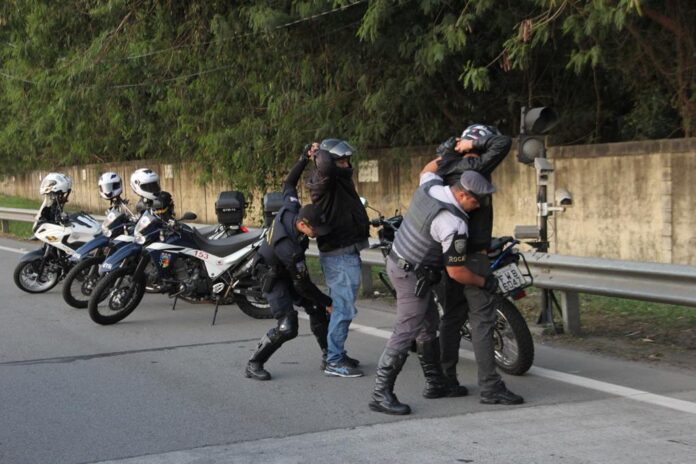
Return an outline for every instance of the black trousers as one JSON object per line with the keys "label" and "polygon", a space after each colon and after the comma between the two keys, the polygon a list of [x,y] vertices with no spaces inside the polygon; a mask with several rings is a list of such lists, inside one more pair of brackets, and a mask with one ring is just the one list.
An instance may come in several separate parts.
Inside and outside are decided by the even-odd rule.
{"label": "black trousers", "polygon": [[[502,379],[496,370],[495,359],[494,330],[497,317],[494,296],[479,287],[462,285],[445,275],[443,281],[438,289],[438,296],[443,306],[443,313],[440,323],[441,360],[443,371],[449,380],[453,381],[457,379],[456,366],[459,359],[459,350],[461,338],[461,328],[468,319],[471,328],[472,342],[478,369],[478,383],[483,391],[494,390]],[[476,253],[467,255],[466,267],[477,275],[486,276],[490,273],[490,260],[485,254]]]}

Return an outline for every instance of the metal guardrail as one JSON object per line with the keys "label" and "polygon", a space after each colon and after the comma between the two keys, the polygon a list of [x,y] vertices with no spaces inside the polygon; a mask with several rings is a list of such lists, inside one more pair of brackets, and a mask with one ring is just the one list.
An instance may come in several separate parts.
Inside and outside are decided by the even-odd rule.
{"label": "metal guardrail", "polygon": [[696,266],[666,264],[581,257],[539,253],[527,253],[525,256],[532,272],[535,286],[548,289],[586,293],[689,306],[696,306]]}
{"label": "metal guardrail", "polygon": [[[692,266],[569,256],[534,252],[524,254],[534,279],[534,286],[560,292],[565,331],[569,333],[578,333],[580,328],[579,304],[578,293],[584,293],[696,307],[696,266]],[[384,258],[379,250],[366,250],[361,253],[363,265],[363,293],[372,295],[372,281],[371,266],[384,266]],[[0,218],[4,231],[8,220],[33,222],[36,210],[9,208],[0,208]],[[313,242],[307,254],[315,257],[319,255],[316,246]]]}

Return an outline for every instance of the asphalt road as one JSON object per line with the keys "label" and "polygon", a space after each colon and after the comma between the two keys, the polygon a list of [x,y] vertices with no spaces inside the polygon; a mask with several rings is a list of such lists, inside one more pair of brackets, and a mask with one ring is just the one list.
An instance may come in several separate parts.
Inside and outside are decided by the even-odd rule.
{"label": "asphalt road", "polygon": [[268,383],[244,379],[243,368],[258,339],[273,323],[251,319],[234,306],[222,307],[217,325],[211,328],[212,306],[180,304],[171,312],[171,300],[159,295],[147,295],[139,308],[126,320],[109,328],[94,324],[84,310],[71,309],[62,301],[60,286],[43,295],[27,295],[14,286],[11,274],[20,254],[15,250],[35,245],[0,238],[0,463],[269,463],[344,462],[459,463],[696,463],[696,374],[537,345],[536,366],[524,377],[505,377],[509,387],[526,398],[523,406],[491,406],[479,404],[471,352],[463,345],[460,377],[472,392],[467,398],[427,400],[420,395],[424,381],[415,355],[409,359],[395,387],[400,399],[412,405],[412,416],[393,417],[372,412],[367,408],[376,366],[394,317],[381,301],[362,301],[348,343],[349,354],[361,360],[368,376],[356,379],[327,378],[319,371],[320,351],[303,320],[299,337],[285,345],[266,365],[275,378]]}

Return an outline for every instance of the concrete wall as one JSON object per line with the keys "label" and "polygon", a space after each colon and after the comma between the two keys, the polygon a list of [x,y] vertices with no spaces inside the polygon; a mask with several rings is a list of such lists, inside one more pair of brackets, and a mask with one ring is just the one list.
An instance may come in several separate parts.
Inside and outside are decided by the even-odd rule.
{"label": "concrete wall", "polygon": [[[548,221],[553,252],[572,255],[696,265],[696,138],[550,148],[549,155],[555,166],[555,185],[568,189],[574,195],[574,205]],[[96,181],[101,172],[116,170],[125,180],[136,168],[149,167],[161,174],[163,188],[174,195],[178,213],[191,210],[197,213],[201,222],[215,222],[214,203],[220,190],[233,190],[234,186],[212,181],[200,186],[195,166],[138,161],[129,163],[94,165],[64,169],[74,180],[72,201],[91,211],[102,211],[107,204],[97,196]],[[423,165],[433,157],[433,147],[414,147],[370,152],[360,156],[356,167],[359,193],[387,216],[397,209],[405,211],[418,182],[418,175]],[[514,149],[493,175],[493,180],[498,188],[495,199],[495,235],[511,235],[515,225],[536,225],[536,174],[534,168],[517,163]],[[36,198],[40,176],[47,173],[36,171],[0,181],[0,193]],[[249,224],[260,224],[261,192],[255,192],[245,222]]]}

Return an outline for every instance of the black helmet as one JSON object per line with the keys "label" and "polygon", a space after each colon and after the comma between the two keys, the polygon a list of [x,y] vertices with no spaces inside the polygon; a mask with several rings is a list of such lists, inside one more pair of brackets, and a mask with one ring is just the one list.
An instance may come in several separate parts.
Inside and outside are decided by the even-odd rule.
{"label": "black helmet", "polygon": [[349,158],[353,155],[354,149],[349,143],[343,140],[330,138],[331,139],[325,139],[320,143],[319,149],[326,151],[330,154],[332,159],[337,160],[335,159]]}
{"label": "black helmet", "polygon": [[152,209],[155,214],[166,220],[170,219],[174,214],[174,203],[172,197],[170,193],[165,191],[161,191],[157,196],[157,197],[152,203]]}

